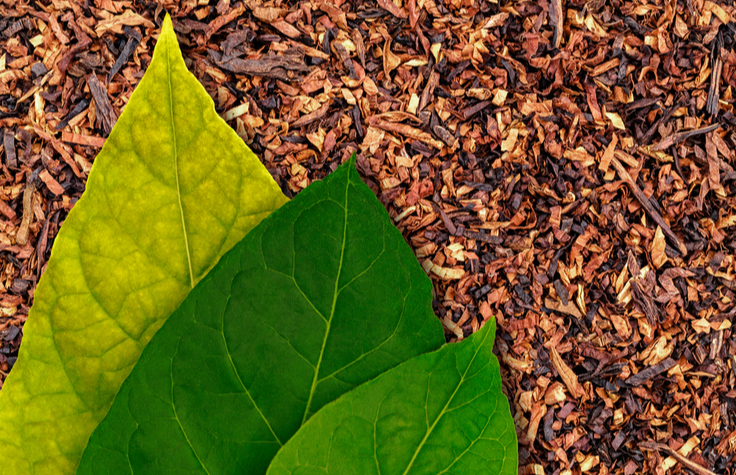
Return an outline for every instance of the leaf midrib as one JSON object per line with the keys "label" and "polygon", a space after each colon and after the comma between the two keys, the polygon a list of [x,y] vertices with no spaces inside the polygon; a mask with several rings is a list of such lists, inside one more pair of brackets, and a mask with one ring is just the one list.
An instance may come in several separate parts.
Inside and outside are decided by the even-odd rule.
{"label": "leaf midrib", "polygon": [[346,180],[345,196],[344,211],[344,222],[342,243],[341,248],[341,252],[337,275],[335,281],[332,304],[329,318],[327,319],[324,337],[317,364],[315,368],[314,376],[309,396],[301,424],[303,426],[307,419],[313,398],[319,379],[319,374],[321,365],[323,358],[327,340],[330,332],[331,323],[335,313],[336,304],[339,293],[339,284],[341,276],[345,253],[348,217],[348,197],[350,178],[348,173]]}
{"label": "leaf midrib", "polygon": [[195,284],[189,243],[184,213],[179,179],[178,154],[177,138],[174,115],[173,92],[173,87],[171,71],[169,48],[167,47],[164,51],[167,61],[167,76],[169,88],[170,109],[172,134],[173,140],[176,190],[181,219],[184,240],[190,280],[190,287],[194,288]]}

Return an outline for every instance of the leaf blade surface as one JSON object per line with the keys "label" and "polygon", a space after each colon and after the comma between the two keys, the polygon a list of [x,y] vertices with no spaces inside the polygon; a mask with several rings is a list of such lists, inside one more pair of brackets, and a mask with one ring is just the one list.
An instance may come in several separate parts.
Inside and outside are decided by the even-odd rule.
{"label": "leaf blade surface", "polygon": [[92,168],[85,192],[68,216],[56,238],[46,271],[38,286],[19,357],[0,394],[0,417],[5,429],[0,432],[0,456],[5,474],[73,474],[90,433],[105,415],[121,385],[151,337],[192,288],[229,248],[267,215],[286,201],[268,172],[234,132],[216,114],[212,100],[185,65],[167,15],[150,64]]}
{"label": "leaf blade surface", "polygon": [[369,188],[362,183],[351,160],[321,182],[315,182],[286,205],[267,218],[230,251],[185,300],[149,344],[106,417],[93,434],[79,468],[78,474],[157,473],[264,473],[272,457],[309,417],[326,403],[405,360],[444,344],[442,326],[431,310],[431,284],[407,244]]}
{"label": "leaf blade surface", "polygon": [[344,475],[465,475],[470,474],[513,475],[517,473],[518,458],[516,436],[508,402],[502,392],[498,361],[492,352],[496,322],[491,321],[462,343],[446,345],[438,351],[418,356],[347,393],[315,414],[280,451],[272,463],[266,475],[325,475],[329,473]]}

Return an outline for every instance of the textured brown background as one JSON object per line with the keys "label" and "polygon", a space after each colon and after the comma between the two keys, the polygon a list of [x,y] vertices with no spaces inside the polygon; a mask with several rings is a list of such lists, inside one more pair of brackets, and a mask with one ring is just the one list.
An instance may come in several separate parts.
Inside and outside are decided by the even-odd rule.
{"label": "textured brown background", "polygon": [[244,2],[227,0],[170,2],[52,0],[36,2],[3,0],[0,9],[0,384],[14,363],[33,292],[60,224],[83,190],[90,166],[148,64],[165,10],[171,13],[188,65],[214,99],[220,113],[259,156],[289,197],[328,173],[357,149],[360,173],[382,201],[434,282],[436,311],[450,340],[462,339],[493,314],[499,322],[497,349],[520,438],[521,474],[732,473],[736,434],[736,338],[731,327],[735,315],[734,164],[734,9],[726,4],[689,0],[587,2],[431,0]]}

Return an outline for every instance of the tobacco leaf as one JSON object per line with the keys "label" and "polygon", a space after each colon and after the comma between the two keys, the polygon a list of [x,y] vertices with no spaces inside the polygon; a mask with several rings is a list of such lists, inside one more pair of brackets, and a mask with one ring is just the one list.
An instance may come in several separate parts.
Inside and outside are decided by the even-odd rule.
{"label": "tobacco leaf", "polygon": [[148,345],[106,417],[91,437],[77,474],[162,473],[265,473],[271,459],[312,414],[344,393],[415,356],[439,348],[444,342],[441,325],[431,309],[431,285],[407,244],[369,188],[362,183],[351,160],[325,179],[312,185],[266,219],[231,250],[186,299]]}
{"label": "tobacco leaf", "polygon": [[507,399],[502,392],[498,361],[492,352],[496,320],[492,320],[462,343],[447,345],[438,351],[416,357],[389,371],[326,406],[301,428],[277,455],[268,471],[268,475],[322,475],[330,473],[363,475],[396,474],[412,475],[465,474],[513,475],[517,473],[518,457],[516,446],[516,435]]}
{"label": "tobacco leaf", "polygon": [[286,201],[271,176],[230,127],[216,114],[212,100],[184,64],[170,20],[166,18],[150,65],[94,163],[84,194],[73,208],[57,236],[46,271],[37,288],[18,361],[0,393],[0,455],[4,474],[66,474],[74,472],[89,436],[107,412],[120,387],[149,340],[207,271],[258,222]]}

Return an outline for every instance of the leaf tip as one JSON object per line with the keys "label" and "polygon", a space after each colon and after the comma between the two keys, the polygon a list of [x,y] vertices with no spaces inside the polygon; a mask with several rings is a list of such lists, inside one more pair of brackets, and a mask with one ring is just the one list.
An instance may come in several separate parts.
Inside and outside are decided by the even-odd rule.
{"label": "leaf tip", "polygon": [[172,35],[175,41],[178,46],[178,40],[174,31],[173,26],[173,22],[169,13],[167,11],[161,25],[161,30],[159,36],[159,42],[163,38],[169,35]]}
{"label": "leaf tip", "polygon": [[495,341],[496,325],[496,320],[495,316],[492,315],[483,325],[481,328],[486,331],[490,333],[488,336],[492,342]]}
{"label": "leaf tip", "polygon": [[357,160],[357,152],[355,151],[351,154],[350,158],[340,165],[340,168],[347,170],[347,177],[359,177],[356,164]]}
{"label": "leaf tip", "polygon": [[347,168],[354,169],[356,168],[357,156],[357,151],[354,151],[351,155],[349,159],[344,163]]}
{"label": "leaf tip", "polygon": [[173,24],[169,13],[167,12],[166,11],[165,17],[162,24],[162,32],[169,30],[173,30]]}

